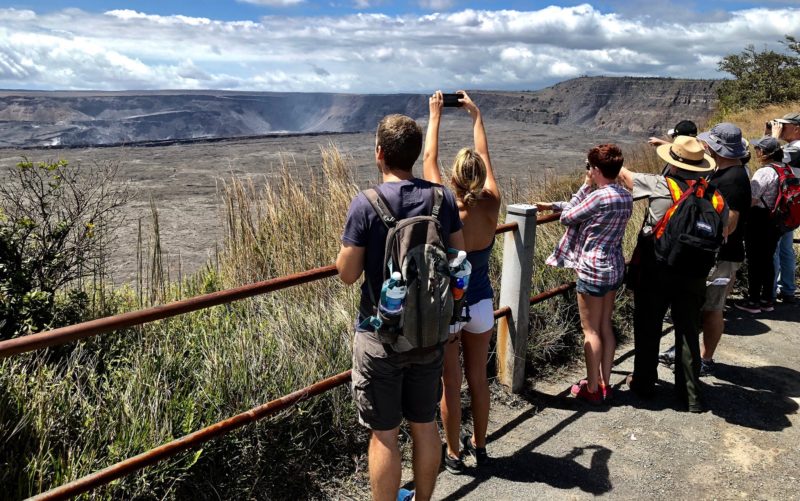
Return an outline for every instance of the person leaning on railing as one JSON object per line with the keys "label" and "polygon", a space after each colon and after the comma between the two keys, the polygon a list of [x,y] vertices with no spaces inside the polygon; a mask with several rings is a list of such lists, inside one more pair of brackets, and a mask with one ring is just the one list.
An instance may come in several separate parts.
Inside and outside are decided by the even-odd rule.
{"label": "person leaning on railing", "polygon": [[610,376],[616,345],[611,318],[613,312],[616,291],[622,283],[624,272],[622,241],[627,223],[632,213],[632,195],[615,181],[623,164],[623,153],[615,144],[602,144],[591,149],[588,154],[584,183],[568,202],[545,203],[537,202],[537,208],[544,210],[562,210],[560,222],[568,228],[552,255],[545,261],[550,265],[575,269],[577,273],[576,287],[581,324],[585,338],[584,346],[587,377],[571,387],[572,396],[593,404],[611,401]]}
{"label": "person leaning on railing", "polygon": [[[465,310],[470,318],[467,322],[459,322],[451,326],[451,333],[456,336],[445,348],[443,379],[444,390],[441,406],[447,449],[444,460],[447,470],[457,475],[465,470],[460,447],[473,455],[479,467],[487,458],[486,441],[490,404],[490,397],[486,370],[489,344],[494,325],[493,293],[488,271],[501,202],[501,197],[490,160],[486,135],[480,111],[467,94],[460,90],[464,97],[458,100],[473,121],[474,149],[463,148],[457,154],[452,167],[450,180],[455,193],[463,229],[467,258],[472,267],[469,283]],[[442,183],[438,162],[438,136],[443,100],[442,91],[438,91],[429,98],[430,112],[424,154],[424,178],[435,183]],[[461,419],[461,397],[462,369],[459,360],[459,344],[463,348],[464,368],[470,393],[474,432],[460,437]]]}
{"label": "person leaning on railing", "polygon": [[[618,180],[631,191],[635,199],[647,198],[649,203],[629,272],[628,283],[634,290],[634,370],[626,379],[628,387],[637,395],[646,398],[653,395],[658,377],[658,354],[664,315],[670,306],[675,330],[675,387],[678,398],[690,411],[699,412],[704,410],[699,379],[700,359],[699,334],[701,327],[701,309],[705,300],[706,276],[692,277],[684,276],[681,271],[656,262],[653,230],[674,203],[666,176],[672,177],[683,184],[707,176],[714,168],[714,161],[704,151],[703,145],[694,137],[678,136],[674,143],[658,146],[657,155],[667,163],[667,175],[636,173],[623,167]],[[723,226],[727,224],[728,216],[726,207],[721,214]]]}

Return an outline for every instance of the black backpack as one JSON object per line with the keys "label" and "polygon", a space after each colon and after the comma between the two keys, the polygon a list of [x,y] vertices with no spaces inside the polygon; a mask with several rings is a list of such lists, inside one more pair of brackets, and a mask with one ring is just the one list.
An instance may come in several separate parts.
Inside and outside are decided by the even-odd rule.
{"label": "black backpack", "polygon": [[666,180],[673,200],[673,204],[653,229],[656,261],[672,268],[677,272],[686,277],[706,277],[715,263],[717,254],[723,241],[723,224],[722,215],[725,205],[724,199],[714,186],[709,184],[706,179],[684,181],[667,175]]}
{"label": "black backpack", "polygon": [[[399,322],[395,319],[385,322],[376,331],[381,342],[388,345],[395,352],[431,348],[442,344],[447,340],[454,307],[447,254],[447,246],[442,236],[439,214],[444,198],[443,188],[435,185],[432,190],[433,195],[432,212],[430,216],[417,216],[399,220],[393,215],[385,199],[376,187],[363,192],[388,230],[384,259],[384,281],[395,271],[400,272],[407,288],[404,306]],[[383,317],[378,308],[378,298],[372,298],[375,308],[373,316]]]}

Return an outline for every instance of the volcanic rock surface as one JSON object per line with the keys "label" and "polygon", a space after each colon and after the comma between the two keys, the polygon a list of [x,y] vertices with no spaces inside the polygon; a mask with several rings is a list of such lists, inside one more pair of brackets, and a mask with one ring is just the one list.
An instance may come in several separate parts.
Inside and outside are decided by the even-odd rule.
{"label": "volcanic rock surface", "polygon": [[[199,141],[215,139],[295,133],[356,132],[373,130],[379,119],[386,114],[402,113],[418,119],[427,116],[427,96],[415,94],[264,93],[217,91],[36,92],[28,91],[0,91],[0,147],[19,147],[113,145],[168,141]],[[611,133],[660,134],[680,120],[688,118],[703,122],[715,107],[718,81],[617,77],[581,77],[539,91],[513,92],[471,91],[487,119],[515,121],[530,124],[573,125],[604,130]]]}

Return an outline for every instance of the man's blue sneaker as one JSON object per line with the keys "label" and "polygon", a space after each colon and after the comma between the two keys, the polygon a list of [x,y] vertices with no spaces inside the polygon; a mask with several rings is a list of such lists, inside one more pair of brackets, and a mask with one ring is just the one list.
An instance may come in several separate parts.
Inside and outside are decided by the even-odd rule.
{"label": "man's blue sneaker", "polygon": [[412,501],[414,497],[414,491],[402,488],[398,490],[397,501]]}

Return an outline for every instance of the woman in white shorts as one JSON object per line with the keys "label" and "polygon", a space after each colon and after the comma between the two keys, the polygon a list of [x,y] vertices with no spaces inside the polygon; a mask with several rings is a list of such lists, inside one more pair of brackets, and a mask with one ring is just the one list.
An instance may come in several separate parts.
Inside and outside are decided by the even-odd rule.
{"label": "woman in white shorts", "polygon": [[[444,459],[447,470],[456,474],[464,472],[463,453],[472,453],[478,465],[486,460],[486,436],[490,404],[490,399],[486,369],[489,345],[494,325],[493,293],[488,273],[488,263],[493,247],[501,200],[500,192],[491,166],[486,136],[480,111],[465,92],[459,91],[464,97],[458,100],[473,120],[474,149],[464,148],[457,153],[451,172],[451,183],[456,196],[469,260],[472,270],[466,294],[466,309],[470,317],[469,321],[451,326],[451,339],[445,349],[441,411],[447,445]],[[442,91],[437,91],[429,100],[430,114],[424,151],[424,179],[441,184],[442,180],[438,163],[438,135],[443,99]],[[462,367],[459,362],[459,348],[463,348],[464,368],[471,398],[471,408],[473,419],[473,433],[460,436]]]}

